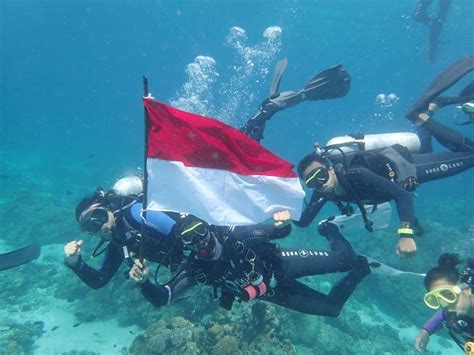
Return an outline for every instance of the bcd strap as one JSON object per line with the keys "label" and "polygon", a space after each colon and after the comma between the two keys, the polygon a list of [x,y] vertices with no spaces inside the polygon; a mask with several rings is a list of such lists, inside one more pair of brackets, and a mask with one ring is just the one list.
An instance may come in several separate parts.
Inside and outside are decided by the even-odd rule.
{"label": "bcd strap", "polygon": [[373,232],[373,222],[367,217],[367,212],[360,199],[357,195],[352,188],[350,184],[347,180],[345,175],[345,171],[343,167],[339,165],[335,165],[335,170],[337,177],[339,181],[343,187],[352,197],[355,201],[361,213],[364,223],[365,227],[369,232]]}

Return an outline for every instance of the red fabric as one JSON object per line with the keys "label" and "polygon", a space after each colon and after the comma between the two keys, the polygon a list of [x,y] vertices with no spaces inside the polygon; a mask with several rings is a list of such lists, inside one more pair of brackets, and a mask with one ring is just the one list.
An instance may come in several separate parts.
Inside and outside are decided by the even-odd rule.
{"label": "red fabric", "polygon": [[144,98],[144,104],[148,114],[149,124],[149,145],[147,154],[148,158],[154,158],[172,161],[181,161],[185,166],[226,170],[243,175],[259,175],[292,178],[296,177],[291,164],[275,155],[250,138],[240,131],[217,120],[207,117],[182,111],[149,98]]}

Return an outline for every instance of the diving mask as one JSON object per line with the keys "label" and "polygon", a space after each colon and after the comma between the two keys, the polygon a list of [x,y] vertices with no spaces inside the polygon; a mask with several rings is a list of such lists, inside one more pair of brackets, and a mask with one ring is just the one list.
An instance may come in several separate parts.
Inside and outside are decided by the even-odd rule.
{"label": "diving mask", "polygon": [[184,246],[191,250],[196,251],[199,257],[207,258],[211,256],[214,252],[216,244],[215,240],[211,233],[209,229],[209,225],[205,222],[200,220],[196,220],[184,225],[181,229],[179,235],[182,239]]}
{"label": "diving mask", "polygon": [[320,189],[324,186],[323,185],[327,183],[329,179],[329,171],[326,167],[322,166],[311,170],[305,179],[305,184],[308,188],[315,189]]}
{"label": "diving mask", "polygon": [[96,203],[92,205],[87,209],[83,211],[79,217],[79,221],[80,227],[82,231],[87,233],[94,234],[99,232],[105,238],[110,237],[111,232],[115,224],[115,220],[114,216],[112,212]]}
{"label": "diving mask", "polygon": [[434,309],[438,309],[441,307],[445,308],[446,307],[457,302],[459,297],[463,290],[470,287],[466,284],[461,284],[456,286],[446,287],[440,287],[425,294],[424,299],[425,304],[430,308]]}

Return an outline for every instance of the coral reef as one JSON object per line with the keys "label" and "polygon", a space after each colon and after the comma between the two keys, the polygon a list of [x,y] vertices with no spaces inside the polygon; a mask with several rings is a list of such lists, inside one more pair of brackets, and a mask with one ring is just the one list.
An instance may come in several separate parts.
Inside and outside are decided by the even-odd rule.
{"label": "coral reef", "polygon": [[0,354],[18,354],[18,355],[30,353],[34,346],[35,339],[41,336],[43,332],[44,325],[42,321],[34,322],[27,322],[23,323],[3,321],[0,325]]}
{"label": "coral reef", "polygon": [[192,322],[180,316],[171,318],[168,320],[162,319],[152,324],[143,334],[136,337],[130,349],[130,354],[157,354],[162,353],[177,354],[184,353],[207,354],[293,354],[294,350],[287,333],[282,325],[283,316],[278,315],[276,307],[260,302],[256,302],[251,305],[236,305],[237,310],[230,312],[221,311],[206,315],[200,322]]}

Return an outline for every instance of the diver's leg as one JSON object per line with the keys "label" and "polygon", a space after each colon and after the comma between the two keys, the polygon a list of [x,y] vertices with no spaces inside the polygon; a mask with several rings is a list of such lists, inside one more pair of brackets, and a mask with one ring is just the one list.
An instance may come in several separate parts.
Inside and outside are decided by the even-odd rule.
{"label": "diver's leg", "polygon": [[240,130],[247,135],[258,142],[263,138],[263,134],[266,122],[272,118],[277,112],[296,105],[303,101],[305,97],[301,91],[287,91],[270,96],[264,100],[259,107],[257,114],[248,120]]}
{"label": "diver's leg", "polygon": [[451,3],[451,0],[440,0],[439,4],[439,8],[438,19],[445,21],[446,18],[448,14],[449,7]]}
{"label": "diver's leg", "polygon": [[360,262],[356,254],[349,243],[341,234],[336,226],[330,223],[325,223],[328,225],[322,234],[326,236],[331,249],[326,251],[310,249],[281,249],[280,254],[280,259],[282,263],[281,269],[283,273],[283,277],[287,279],[293,279],[306,276],[339,272],[348,271],[357,266]]}
{"label": "diver's leg", "polygon": [[335,284],[328,295],[319,292],[295,280],[288,282],[281,282],[275,289],[271,289],[263,298],[264,300],[304,313],[332,317],[337,317],[348,299],[352,294],[357,285],[370,273],[370,267],[366,264],[355,268]]}
{"label": "diver's leg", "polygon": [[272,104],[269,99],[267,99],[259,106],[258,111],[255,116],[248,120],[240,130],[245,134],[259,143],[263,138],[263,134],[267,120],[268,120],[278,111],[278,107]]}
{"label": "diver's leg", "polygon": [[419,183],[440,179],[452,176],[471,168],[474,167],[474,151],[470,152],[455,152],[443,151],[445,152],[440,152],[424,154],[413,154],[413,158],[417,174],[417,179]]}
{"label": "diver's leg", "polygon": [[429,23],[429,39],[428,50],[430,63],[434,63],[436,60],[436,53],[439,35],[446,19],[448,10],[449,8],[450,0],[440,0],[439,5],[439,11],[438,16]]}
{"label": "diver's leg", "polygon": [[431,118],[424,122],[421,127],[428,132],[441,144],[450,150],[454,152],[474,152],[474,142],[460,133],[438,122]]}
{"label": "diver's leg", "polygon": [[417,135],[420,141],[420,148],[419,153],[422,154],[426,153],[430,153],[433,151],[432,144],[432,136],[427,130],[422,127],[424,126],[417,126]]}

